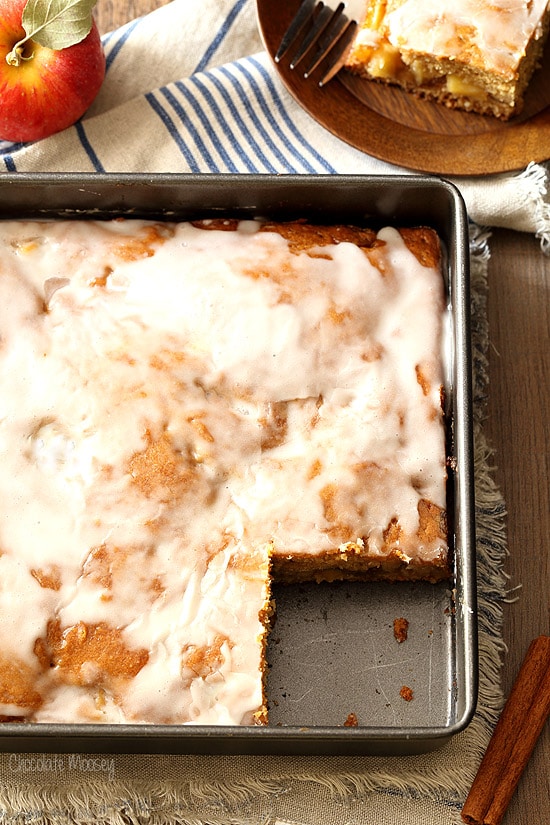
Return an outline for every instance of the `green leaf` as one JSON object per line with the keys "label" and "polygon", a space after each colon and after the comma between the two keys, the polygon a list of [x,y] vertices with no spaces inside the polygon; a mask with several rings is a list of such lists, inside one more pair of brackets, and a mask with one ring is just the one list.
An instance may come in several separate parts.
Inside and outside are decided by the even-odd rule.
{"label": "green leaf", "polygon": [[23,12],[22,21],[27,37],[48,48],[56,50],[67,48],[83,40],[91,30],[93,20],[92,15],[92,10],[97,0],[28,0]]}

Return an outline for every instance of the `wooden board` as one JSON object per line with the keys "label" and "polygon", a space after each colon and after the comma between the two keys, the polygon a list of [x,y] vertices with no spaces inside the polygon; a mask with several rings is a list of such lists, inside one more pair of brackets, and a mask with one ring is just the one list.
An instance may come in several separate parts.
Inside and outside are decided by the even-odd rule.
{"label": "wooden board", "polygon": [[[465,112],[455,111],[438,104],[420,100],[397,88],[364,80],[343,71],[321,89],[313,76],[305,80],[298,69],[290,70],[288,54],[275,66],[284,85],[301,106],[326,129],[347,143],[379,159],[415,170],[444,175],[481,175],[521,169],[530,162],[550,159],[550,48],[547,48],[542,66],[535,75],[527,94],[522,115],[508,122]],[[267,51],[273,59],[283,35],[298,7],[301,0],[257,0],[257,11],[260,30]]]}

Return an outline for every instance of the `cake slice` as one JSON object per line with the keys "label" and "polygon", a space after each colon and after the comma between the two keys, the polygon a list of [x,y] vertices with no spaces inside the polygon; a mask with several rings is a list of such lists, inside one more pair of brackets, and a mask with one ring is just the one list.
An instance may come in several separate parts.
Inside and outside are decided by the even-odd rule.
{"label": "cake slice", "polygon": [[420,97],[436,101],[450,107],[492,116],[505,120],[521,113],[525,93],[532,76],[541,59],[550,23],[550,9],[546,0],[405,0],[367,0],[365,17],[348,57],[346,66],[350,71],[368,79],[394,84]]}

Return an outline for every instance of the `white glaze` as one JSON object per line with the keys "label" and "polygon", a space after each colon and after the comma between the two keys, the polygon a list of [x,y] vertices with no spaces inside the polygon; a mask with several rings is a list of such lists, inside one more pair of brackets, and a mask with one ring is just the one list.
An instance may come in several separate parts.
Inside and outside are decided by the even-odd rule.
{"label": "white glaze", "polygon": [[[257,233],[258,224],[243,223],[237,232],[199,229],[187,224],[168,226],[164,242],[153,242],[151,255],[129,262],[119,255],[118,244],[148,232],[145,222],[59,222],[52,224],[6,222],[0,223],[0,590],[0,652],[32,668],[44,702],[31,718],[38,721],[121,721],[237,724],[250,721],[261,704],[261,623],[258,615],[268,596],[269,551],[312,554],[338,545],[323,507],[322,490],[334,484],[349,502],[342,514],[356,539],[366,538],[371,553],[383,553],[382,532],[395,515],[403,528],[402,553],[430,560],[442,553],[442,541],[420,546],[416,535],[419,497],[445,507],[444,435],[440,410],[442,286],[439,272],[420,265],[393,228],[383,229],[377,268],[358,247],[345,243],[330,248],[330,258],[289,255],[287,242],[276,233]],[[41,674],[33,646],[54,617],[63,629],[85,624],[120,628],[127,649],[147,651],[148,660],[132,680],[116,680],[103,688],[67,683],[56,668]],[[140,483],[140,461],[150,444],[164,444],[172,466],[166,479]],[[200,673],[189,666],[188,651],[213,645],[219,652],[214,670]],[[279,402],[287,409],[284,435],[265,448],[266,421],[275,419]],[[58,571],[59,589],[41,587],[30,570]],[[420,363],[432,387],[425,396],[415,376]],[[0,712],[30,716],[30,711],[6,701]],[[367,463],[381,468],[371,478],[357,467]],[[82,666],[82,680],[93,677],[95,664]]]}
{"label": "white glaze", "polygon": [[453,61],[463,59],[484,70],[493,71],[506,77],[513,76],[531,38],[541,36],[540,23],[548,4],[546,0],[406,0],[394,10],[386,13],[378,34],[367,28],[359,31],[356,44],[373,46],[379,41],[381,31],[390,43],[404,55],[410,54],[427,55]]}

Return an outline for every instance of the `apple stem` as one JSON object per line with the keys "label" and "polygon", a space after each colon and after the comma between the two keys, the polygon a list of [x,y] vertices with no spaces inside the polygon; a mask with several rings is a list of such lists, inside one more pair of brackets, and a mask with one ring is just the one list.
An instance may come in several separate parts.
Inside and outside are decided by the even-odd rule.
{"label": "apple stem", "polygon": [[20,66],[22,61],[29,60],[35,55],[32,54],[26,57],[23,55],[24,47],[29,38],[28,36],[18,42],[6,56],[6,62],[10,65],[16,67]]}

